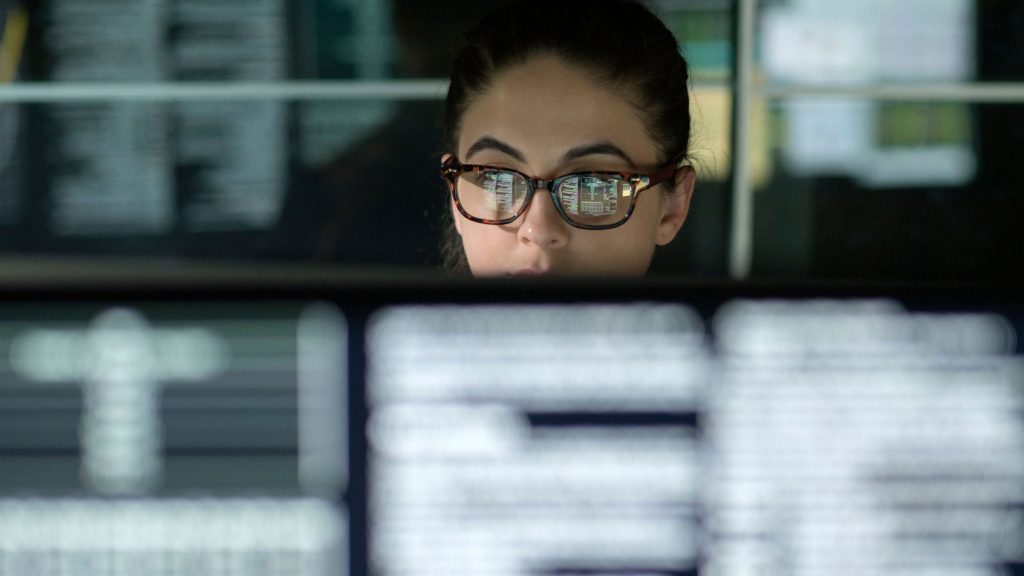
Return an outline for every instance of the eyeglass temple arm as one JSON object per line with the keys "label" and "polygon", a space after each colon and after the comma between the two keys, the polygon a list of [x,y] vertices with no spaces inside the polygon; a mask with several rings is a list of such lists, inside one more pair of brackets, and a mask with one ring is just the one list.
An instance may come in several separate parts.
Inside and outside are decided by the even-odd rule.
{"label": "eyeglass temple arm", "polygon": [[648,182],[641,190],[645,190],[672,179],[678,171],[688,165],[685,158],[678,161],[663,166],[653,173],[647,176]]}

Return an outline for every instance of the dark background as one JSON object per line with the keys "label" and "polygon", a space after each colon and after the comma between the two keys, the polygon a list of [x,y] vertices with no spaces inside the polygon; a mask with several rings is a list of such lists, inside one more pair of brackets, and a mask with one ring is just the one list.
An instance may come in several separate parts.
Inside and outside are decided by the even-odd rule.
{"label": "dark background", "polygon": [[[213,105],[202,98],[143,101],[105,96],[84,102],[0,101],[0,259],[138,258],[183,263],[299,264],[334,269],[430,270],[438,268],[441,222],[447,196],[436,170],[442,151],[440,132],[442,91],[428,98],[339,100],[271,96],[234,100],[221,125],[203,124],[212,146],[197,146],[187,108]],[[1016,150],[1024,138],[1024,105],[1013,100],[997,102],[914,103],[879,120],[880,129],[905,144],[924,134],[969,149],[976,167],[966,182],[869,186],[847,174],[792,170],[786,160],[785,110],[780,100],[768,100],[754,117],[766,134],[755,153],[772,167],[755,185],[752,277],[815,280],[1005,281],[1015,279],[1022,264],[1022,168]],[[40,83],[56,94],[80,80],[92,85],[191,82],[224,86],[251,81],[296,86],[298,82],[444,80],[463,31],[499,2],[394,0],[393,4],[318,0],[249,2],[220,0],[219,8],[246,14],[238,26],[207,20],[187,0],[165,0],[148,45],[160,55],[153,75],[102,67],[110,53],[87,45],[61,48],[54,39],[65,30],[84,30],[76,21],[111,22],[110,33],[125,25],[115,14],[143,14],[136,3],[114,0],[85,4],[68,0],[0,1],[1,34],[17,9],[28,17],[28,32],[18,64],[17,83]],[[701,177],[689,220],[676,242],[658,252],[651,275],[720,278],[729,275],[732,151],[729,147],[735,8],[732,1],[672,2],[651,2],[677,35],[692,66],[696,146]],[[78,181],[77,198],[86,205],[122,172],[132,175],[134,159],[69,155],[66,144],[76,134],[96,140],[95,150],[120,149],[109,127],[69,126],[66,112],[84,107],[115,124],[132,123],[130,133],[141,142],[162,144],[169,188],[161,192],[170,204],[165,226],[141,231],[119,223],[85,233],[65,229],[56,215],[75,210],[58,192],[60,178]],[[1020,82],[1024,75],[1024,5],[1008,0],[967,0],[972,17],[960,24],[970,29],[974,74],[955,82]],[[247,137],[245,125],[270,126],[267,141],[247,149],[253,166],[280,161],[280,184],[270,185],[277,197],[256,221],[244,215],[251,197],[243,186],[222,190],[225,175],[244,181],[254,173],[228,161]],[[882,78],[877,84],[913,84],[921,78]],[[792,8],[796,2],[764,1],[761,9]],[[131,194],[108,210],[132,210]],[[93,182],[82,176],[105,170],[108,175]],[[951,134],[944,127],[949,118],[959,119]],[[144,108],[133,116],[124,112],[133,106]],[[926,28],[927,13],[914,22]],[[190,62],[180,54],[201,55]]]}

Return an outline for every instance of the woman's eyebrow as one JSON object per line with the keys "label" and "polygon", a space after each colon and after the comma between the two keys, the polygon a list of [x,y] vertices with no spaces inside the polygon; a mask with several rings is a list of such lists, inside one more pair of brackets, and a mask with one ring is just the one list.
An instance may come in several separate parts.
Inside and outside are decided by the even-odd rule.
{"label": "woman's eyebrow", "polygon": [[633,160],[620,148],[610,143],[604,142],[602,143],[590,144],[577,147],[571,149],[564,154],[563,160],[567,162],[591,155],[609,155],[618,157],[628,162],[631,167],[635,167]]}
{"label": "woman's eyebrow", "polygon": [[484,136],[471,145],[466,153],[465,160],[467,161],[476,153],[486,150],[495,150],[505,154],[520,162],[525,162],[525,156],[517,149],[491,136]]}

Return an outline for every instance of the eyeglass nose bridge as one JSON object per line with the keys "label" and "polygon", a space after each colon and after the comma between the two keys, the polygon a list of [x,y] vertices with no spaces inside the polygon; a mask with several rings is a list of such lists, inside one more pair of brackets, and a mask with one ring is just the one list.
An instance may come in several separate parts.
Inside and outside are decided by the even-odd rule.
{"label": "eyeglass nose bridge", "polygon": [[539,190],[543,190],[548,193],[557,212],[563,221],[571,226],[575,226],[568,214],[566,214],[562,205],[560,197],[556,192],[556,182],[560,180],[559,178],[552,179],[534,178],[526,177],[529,187],[528,194],[523,205],[516,216],[517,219],[523,216],[529,209],[535,197],[535,193]]}
{"label": "eyeglass nose bridge", "polygon": [[548,191],[553,193],[552,189],[555,185],[556,179],[531,178],[527,180],[534,189],[544,189]]}

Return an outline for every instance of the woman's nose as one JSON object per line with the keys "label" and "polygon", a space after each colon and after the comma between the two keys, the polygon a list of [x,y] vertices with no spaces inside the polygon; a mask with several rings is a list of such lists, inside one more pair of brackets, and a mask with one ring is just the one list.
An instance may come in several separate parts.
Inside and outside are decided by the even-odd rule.
{"label": "woman's nose", "polygon": [[567,244],[570,232],[569,226],[560,215],[549,191],[538,187],[525,214],[521,216],[523,222],[518,231],[518,235],[521,242],[533,244],[545,249],[557,249]]}

